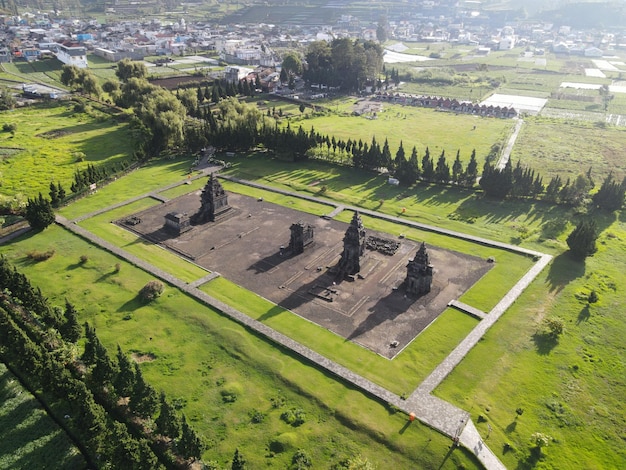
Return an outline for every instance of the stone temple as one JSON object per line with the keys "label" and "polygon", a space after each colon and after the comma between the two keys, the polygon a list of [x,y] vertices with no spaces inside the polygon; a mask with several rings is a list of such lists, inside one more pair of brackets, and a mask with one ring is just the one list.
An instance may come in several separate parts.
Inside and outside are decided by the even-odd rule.
{"label": "stone temple", "polygon": [[218,218],[223,215],[231,209],[228,203],[228,198],[227,194],[214,174],[211,174],[207,183],[202,191],[201,200],[201,206],[198,212],[191,217],[191,224],[198,225],[208,222],[213,222]]}
{"label": "stone temple", "polygon": [[428,254],[424,243],[423,241],[415,256],[407,265],[407,273],[405,281],[406,291],[407,295],[413,297],[417,297],[430,293],[433,275],[433,267],[430,263]]}
{"label": "stone temple", "polygon": [[291,233],[289,246],[288,248],[291,254],[295,255],[303,253],[305,248],[314,242],[314,227],[309,224],[304,224],[302,221],[292,224],[290,228]]}
{"label": "stone temple", "polygon": [[366,233],[359,213],[355,212],[351,222],[345,234],[343,241],[344,247],[340,260],[336,269],[339,278],[354,276],[360,272],[361,268],[361,257],[365,254],[366,240]]}

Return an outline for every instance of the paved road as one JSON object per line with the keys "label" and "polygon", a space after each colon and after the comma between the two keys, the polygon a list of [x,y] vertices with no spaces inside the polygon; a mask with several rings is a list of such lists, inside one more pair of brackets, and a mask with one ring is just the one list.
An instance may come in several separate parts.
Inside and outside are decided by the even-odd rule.
{"label": "paved road", "polygon": [[[218,274],[214,273],[188,284],[170,274],[102,239],[76,224],[89,216],[85,215],[72,222],[57,214],[57,223],[185,292],[209,306],[222,312],[238,322],[296,353],[382,401],[393,405],[407,413],[414,413],[419,420],[449,437],[475,454],[479,461],[489,470],[498,470],[506,468],[482,440],[470,418],[469,413],[433,395],[432,392],[488,330],[550,261],[551,256],[507,244],[414,222],[398,217],[390,216],[373,211],[347,206],[318,198],[269,187],[261,184],[223,176],[226,179],[290,196],[329,205],[335,208],[328,214],[334,216],[345,209],[355,210],[368,215],[414,227],[516,252],[535,257],[538,261],[450,354],[433,371],[406,400],[346,368],[289,338],[201,291],[198,287]],[[137,198],[154,197],[158,192],[152,192]],[[107,207],[90,215],[101,213],[111,209]],[[131,201],[126,201],[115,206],[119,207]]]}

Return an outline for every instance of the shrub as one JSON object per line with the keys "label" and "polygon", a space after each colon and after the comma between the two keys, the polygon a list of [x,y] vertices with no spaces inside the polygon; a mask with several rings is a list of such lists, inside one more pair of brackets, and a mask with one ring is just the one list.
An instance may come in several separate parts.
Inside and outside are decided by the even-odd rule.
{"label": "shrub", "polygon": [[55,249],[50,250],[43,252],[41,252],[36,250],[32,250],[27,253],[27,258],[32,260],[35,261],[44,261],[50,258],[55,254]]}
{"label": "shrub", "polygon": [[564,329],[564,325],[562,320],[558,318],[554,318],[550,319],[545,319],[544,323],[547,330],[547,334],[551,337],[555,339],[563,333]]}
{"label": "shrub", "polygon": [[15,123],[4,123],[2,127],[2,130],[5,132],[9,132],[14,133],[17,129],[17,124]]}
{"label": "shrub", "polygon": [[164,287],[163,283],[157,280],[150,281],[140,290],[139,295],[144,301],[151,301],[155,299],[161,295],[164,291]]}
{"label": "shrub", "polygon": [[257,424],[262,422],[265,418],[265,414],[258,410],[254,409],[249,412],[249,415],[252,423]]}
{"label": "shrub", "polygon": [[231,403],[235,402],[238,398],[238,396],[242,394],[243,390],[240,384],[235,382],[236,383],[231,383],[224,386],[224,388],[220,391],[222,398],[223,402],[227,403]]}
{"label": "shrub", "polygon": [[307,453],[302,449],[298,449],[292,458],[292,468],[295,470],[300,470],[310,468],[312,464],[311,460]]}
{"label": "shrub", "polygon": [[80,262],[81,264],[85,264],[88,260],[89,259],[87,255],[81,255],[80,258]]}
{"label": "shrub", "polygon": [[287,423],[295,427],[302,425],[306,420],[306,415],[302,409],[292,408],[282,413],[280,418]]}
{"label": "shrub", "polygon": [[114,266],[114,271],[115,273],[119,273],[121,269],[121,265],[120,263],[116,263]]}

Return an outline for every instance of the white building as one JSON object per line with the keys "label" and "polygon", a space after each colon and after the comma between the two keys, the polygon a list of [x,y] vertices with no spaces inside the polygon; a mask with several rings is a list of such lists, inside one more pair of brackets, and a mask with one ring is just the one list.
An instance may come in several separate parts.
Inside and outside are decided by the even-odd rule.
{"label": "white building", "polygon": [[65,64],[70,65],[74,65],[79,68],[87,68],[88,66],[86,48],[81,46],[71,47],[66,46],[62,44],[57,44],[57,49],[56,56],[58,60]]}

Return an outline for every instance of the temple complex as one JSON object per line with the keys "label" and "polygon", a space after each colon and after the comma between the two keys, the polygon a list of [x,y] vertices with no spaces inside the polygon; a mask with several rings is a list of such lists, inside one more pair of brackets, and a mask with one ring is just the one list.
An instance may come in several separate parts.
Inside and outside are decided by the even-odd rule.
{"label": "temple complex", "polygon": [[342,254],[339,263],[337,267],[337,271],[340,277],[351,276],[356,275],[361,269],[361,257],[364,255],[366,243],[366,233],[361,220],[359,213],[355,212],[351,222],[346,232],[343,240],[344,246]]}
{"label": "temple complex", "polygon": [[191,217],[191,222],[196,225],[214,221],[231,209],[228,203],[228,198],[227,194],[214,174],[211,174],[207,183],[202,191],[201,200],[201,206],[198,212]]}
{"label": "temple complex", "polygon": [[423,241],[415,256],[407,265],[407,273],[405,281],[406,291],[407,295],[415,297],[418,297],[427,293],[430,292],[431,288],[433,273],[433,267],[430,263],[428,254],[424,243]]}

